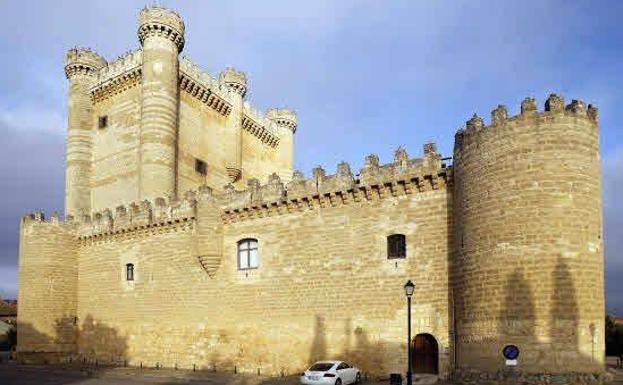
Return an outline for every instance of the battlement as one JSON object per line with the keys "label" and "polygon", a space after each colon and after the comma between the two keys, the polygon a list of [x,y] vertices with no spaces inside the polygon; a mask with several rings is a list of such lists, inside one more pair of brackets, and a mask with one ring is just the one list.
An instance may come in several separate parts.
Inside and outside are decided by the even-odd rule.
{"label": "battlement", "polygon": [[159,36],[170,40],[176,44],[180,53],[183,50],[185,42],[184,37],[185,27],[182,17],[175,11],[167,8],[156,6],[144,7],[139,14],[139,22],[138,35],[140,43],[143,44],[145,39],[150,36]]}
{"label": "battlement", "polygon": [[183,199],[158,197],[152,200],[147,200],[132,203],[127,206],[121,205],[112,210],[108,209],[80,218],[77,233],[78,237],[83,239],[129,232],[154,227],[160,227],[189,222],[197,217],[197,202],[213,199],[212,192],[207,186],[202,186],[198,192],[190,191],[186,192]]}
{"label": "battlement", "polygon": [[137,48],[137,49],[125,52],[114,60],[108,63],[99,70],[98,75],[98,82],[103,83],[111,80],[125,73],[130,72],[138,68],[140,69],[142,62],[142,58],[143,52],[141,48]]}
{"label": "battlement", "polygon": [[58,224],[62,223],[59,218],[59,213],[56,211],[52,212],[49,220],[46,220],[45,215],[42,211],[33,211],[23,215],[21,220],[22,224],[37,223],[45,223]]}
{"label": "battlement", "polygon": [[274,121],[270,119],[264,114],[258,110],[254,109],[248,102],[244,102],[243,109],[242,128],[254,135],[264,143],[272,147],[276,147],[279,143],[279,137],[274,126],[273,128]]}
{"label": "battlement", "polygon": [[493,130],[506,124],[519,123],[525,119],[535,119],[542,118],[546,119],[556,115],[572,116],[586,119],[596,125],[598,124],[598,108],[590,104],[587,106],[583,101],[573,99],[570,103],[565,106],[565,102],[562,96],[555,94],[550,94],[544,105],[544,111],[538,111],[536,100],[531,97],[527,97],[521,102],[519,114],[509,117],[507,107],[503,105],[499,105],[491,111],[491,123],[487,126],[483,118],[475,114],[466,122],[466,126],[458,130],[455,135],[455,151],[463,149],[466,142],[469,137],[476,136],[481,132],[489,130]]}
{"label": "battlement", "polygon": [[85,239],[114,234],[131,232],[137,230],[153,227],[160,227],[187,222],[196,218],[196,211],[198,202],[210,201],[216,199],[209,187],[201,186],[198,191],[187,191],[184,195],[183,199],[158,197],[152,200],[146,200],[125,205],[120,205],[113,209],[105,209],[95,213],[76,218],[70,215],[64,221],[60,220],[58,212],[53,212],[47,221],[43,212],[36,211],[25,214],[22,218],[22,224],[39,223],[67,226],[76,230],[76,236],[81,239]]}
{"label": "battlement", "polygon": [[93,102],[96,103],[106,99],[127,89],[135,86],[139,84],[142,78],[142,49],[139,48],[133,51],[129,51],[123,54],[116,59],[100,69],[98,73],[98,81],[91,90],[91,97]]}
{"label": "battlement", "polygon": [[[409,159],[407,152],[401,147],[396,150],[393,162],[381,165],[378,156],[373,154],[366,157],[365,164],[358,175],[354,175],[349,164],[345,162],[338,163],[336,174],[328,175],[322,167],[313,168],[311,179],[306,179],[300,171],[295,171],[291,181],[284,185],[277,174],[270,175],[266,184],[262,186],[257,179],[249,180],[247,190],[236,191],[233,185],[228,185],[223,196],[223,211],[225,219],[231,221],[259,215],[264,216],[266,212],[285,213],[299,209],[312,209],[316,207],[329,207],[354,202],[378,200],[390,196],[407,195],[417,192],[423,192],[442,189],[451,183],[451,169],[445,167],[441,160],[441,156],[435,152],[427,152],[423,158]],[[431,150],[430,144],[424,148]]]}
{"label": "battlement", "polygon": [[78,74],[92,76],[96,76],[99,69],[107,65],[107,63],[105,59],[97,53],[89,48],[80,48],[76,47],[68,50],[65,59],[65,73],[67,78],[69,79]]}
{"label": "battlement", "polygon": [[219,83],[214,80],[209,74],[201,70],[199,66],[187,57],[183,57],[180,61],[180,89],[185,91],[209,107],[225,116],[231,112],[232,104],[232,95],[234,91],[230,90],[226,87],[220,87]]}

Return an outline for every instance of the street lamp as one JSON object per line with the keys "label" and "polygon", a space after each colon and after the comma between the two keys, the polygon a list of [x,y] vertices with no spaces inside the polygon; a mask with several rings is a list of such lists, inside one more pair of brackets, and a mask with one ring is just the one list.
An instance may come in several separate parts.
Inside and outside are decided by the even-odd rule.
{"label": "street lamp", "polygon": [[411,341],[411,296],[414,294],[415,284],[409,280],[404,286],[405,294],[407,298],[407,302],[408,306],[407,311],[408,335],[407,348],[408,359],[407,378],[407,385],[412,385],[412,374]]}

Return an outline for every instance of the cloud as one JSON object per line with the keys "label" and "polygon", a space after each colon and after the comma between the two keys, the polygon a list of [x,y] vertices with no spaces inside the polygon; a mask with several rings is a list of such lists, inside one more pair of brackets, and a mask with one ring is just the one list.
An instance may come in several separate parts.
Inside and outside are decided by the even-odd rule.
{"label": "cloud", "polygon": [[0,105],[0,126],[7,130],[20,131],[30,135],[43,132],[61,135],[65,134],[66,121],[63,112],[58,109],[51,109],[40,105],[24,104],[14,108],[10,108]]}
{"label": "cloud", "polygon": [[602,169],[603,202],[604,208],[604,229],[606,294],[609,311],[623,316],[623,200],[623,146],[608,156],[604,158]]}

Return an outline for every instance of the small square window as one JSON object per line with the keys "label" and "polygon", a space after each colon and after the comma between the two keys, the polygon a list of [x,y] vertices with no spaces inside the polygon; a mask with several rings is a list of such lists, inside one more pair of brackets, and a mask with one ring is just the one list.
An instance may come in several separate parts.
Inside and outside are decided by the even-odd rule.
{"label": "small square window", "polygon": [[199,159],[195,159],[195,171],[200,174],[205,176],[206,174],[207,176],[207,163],[204,161]]}
{"label": "small square window", "polygon": [[106,128],[108,125],[108,117],[107,115],[103,115],[98,118],[98,128],[101,129]]}
{"label": "small square window", "polygon": [[405,235],[401,234],[394,234],[387,237],[387,255],[388,259],[406,258],[406,239]]}

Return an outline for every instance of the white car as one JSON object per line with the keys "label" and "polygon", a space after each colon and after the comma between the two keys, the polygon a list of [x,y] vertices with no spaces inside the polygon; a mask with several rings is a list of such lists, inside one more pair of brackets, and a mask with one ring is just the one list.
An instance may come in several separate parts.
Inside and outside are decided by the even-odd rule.
{"label": "white car", "polygon": [[300,380],[301,384],[306,385],[338,385],[359,384],[361,381],[361,374],[359,369],[348,364],[348,363],[341,361],[319,361],[314,364],[301,375]]}

